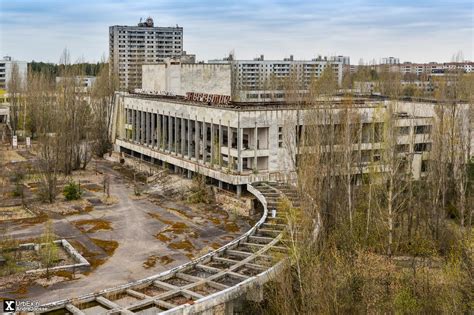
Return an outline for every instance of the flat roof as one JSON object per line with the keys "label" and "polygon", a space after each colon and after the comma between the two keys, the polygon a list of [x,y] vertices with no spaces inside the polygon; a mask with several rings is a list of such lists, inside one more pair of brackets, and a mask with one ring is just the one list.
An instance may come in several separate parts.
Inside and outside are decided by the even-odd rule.
{"label": "flat roof", "polygon": [[[231,101],[227,104],[208,104],[204,102],[191,101],[184,98],[184,96],[177,96],[155,95],[139,93],[126,93],[125,97],[135,98],[147,100],[152,100],[163,101],[180,104],[212,108],[239,111],[279,110],[290,109],[300,109],[305,110],[315,108],[325,108],[325,105],[342,105],[349,100],[358,108],[374,108],[381,104],[380,103],[390,99],[377,96],[367,97],[357,97],[349,98],[340,96],[332,100],[319,100],[310,104],[290,104],[286,102],[239,102]],[[409,116],[412,118],[430,118],[427,116]],[[416,102],[413,100],[398,100],[404,102]],[[430,104],[430,102],[426,102],[416,101],[421,104]]]}

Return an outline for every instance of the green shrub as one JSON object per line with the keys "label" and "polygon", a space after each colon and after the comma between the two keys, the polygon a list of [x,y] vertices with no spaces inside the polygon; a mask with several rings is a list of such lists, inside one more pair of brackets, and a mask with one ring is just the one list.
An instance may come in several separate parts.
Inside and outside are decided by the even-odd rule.
{"label": "green shrub", "polygon": [[76,200],[80,198],[81,196],[81,192],[79,184],[71,181],[64,187],[63,193],[66,199],[69,200]]}

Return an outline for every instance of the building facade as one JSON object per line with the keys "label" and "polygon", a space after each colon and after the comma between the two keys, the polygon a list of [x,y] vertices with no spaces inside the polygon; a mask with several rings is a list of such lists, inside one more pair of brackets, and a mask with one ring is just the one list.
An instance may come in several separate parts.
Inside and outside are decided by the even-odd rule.
{"label": "building facade", "polygon": [[178,26],[174,27],[155,27],[152,19],[148,18],[144,23],[140,22],[137,26],[123,26],[117,25],[109,27],[109,51],[111,71],[118,76],[120,87],[123,90],[137,88],[141,88],[141,77],[142,65],[146,63],[155,63],[162,62],[167,58],[180,58],[183,54],[183,28]]}
{"label": "building facade", "polygon": [[263,55],[253,60],[234,60],[232,56],[219,60],[210,60],[208,64],[230,64],[232,71],[232,89],[235,91],[233,97],[243,102],[265,102],[280,101],[285,99],[285,88],[290,82],[297,82],[301,83],[293,88],[301,92],[307,90],[313,80],[321,76],[326,67],[331,67],[333,71],[338,83],[341,84],[343,75],[343,61],[339,60],[331,60],[327,58],[317,58],[310,60],[294,60],[293,56],[280,60],[265,60]]}
{"label": "building facade", "polygon": [[382,58],[382,60],[381,64],[391,65],[395,65],[400,63],[400,59],[398,58],[392,57],[388,57],[386,58]]}
{"label": "building facade", "polygon": [[[313,111],[288,105],[274,106],[256,105],[239,107],[237,103],[225,105],[211,104],[201,100],[188,100],[177,97],[123,93],[117,96],[115,134],[115,149],[123,154],[133,156],[158,165],[167,166],[176,172],[190,175],[197,173],[206,176],[211,182],[235,190],[240,193],[245,184],[261,181],[294,180],[296,164],[299,156],[311,149],[301,145],[298,135],[308,122],[306,118]],[[429,104],[398,103],[396,126],[400,131],[396,142],[398,152],[412,156],[413,175],[418,178],[423,175],[431,145],[431,131],[432,117],[420,115],[420,111],[430,111],[422,108],[433,105]],[[360,136],[352,145],[353,155],[359,157],[354,167],[354,181],[361,180],[361,176],[369,171],[369,166],[380,160],[383,139],[376,136],[383,129],[384,115],[389,103],[381,101],[359,100],[356,112],[360,118]],[[320,119],[311,122],[325,128],[340,129],[342,106],[336,106],[331,110],[333,123],[329,125],[325,116],[328,112],[322,109]],[[342,104],[344,100],[334,100],[334,104]],[[336,146],[337,150],[342,150],[342,146]]]}
{"label": "building facade", "polygon": [[20,61],[14,60],[9,56],[5,56],[0,62],[0,90],[8,90],[8,83],[11,77],[14,65],[17,65],[19,77],[22,84],[26,84],[27,74],[27,70],[28,66],[26,61]]}
{"label": "building facade", "polygon": [[[97,77],[93,76],[76,76],[75,79],[78,90],[79,89],[83,92],[85,92],[90,91],[95,83]],[[56,77],[56,82],[57,84],[63,81],[64,81],[64,77]]]}
{"label": "building facade", "polygon": [[[114,123],[111,131],[116,151],[159,165],[189,176],[195,173],[203,175],[211,182],[240,192],[246,184],[262,181],[295,181],[298,161],[307,154],[312,154],[317,146],[323,160],[342,161],[336,156],[349,155],[353,164],[350,171],[352,180],[357,184],[367,172],[384,172],[387,166],[382,163],[385,151],[402,158],[405,172],[410,172],[415,179],[423,177],[427,169],[432,143],[432,132],[438,104],[434,103],[382,100],[378,98],[355,98],[333,97],[329,99],[314,100],[311,104],[299,105],[289,102],[242,102],[228,95],[232,81],[232,66],[227,63],[186,65],[177,63],[144,66],[144,88],[129,92],[118,92],[115,98]],[[348,143],[342,141],[344,126],[347,115],[351,115],[351,138]],[[311,128],[318,130],[316,145],[305,143],[305,133]],[[467,115],[459,114],[462,124],[467,124]],[[335,135],[330,144],[322,135]],[[341,175],[347,174],[347,167],[341,164]],[[352,105],[349,113],[347,107],[348,101]],[[387,133],[392,137],[388,143]],[[387,132],[388,125],[392,131]]]}

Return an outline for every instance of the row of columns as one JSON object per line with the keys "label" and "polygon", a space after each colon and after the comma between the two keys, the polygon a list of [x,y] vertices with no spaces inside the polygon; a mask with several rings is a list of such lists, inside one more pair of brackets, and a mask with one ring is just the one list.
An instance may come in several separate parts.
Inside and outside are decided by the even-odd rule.
{"label": "row of columns", "polygon": [[[131,109],[127,109],[125,113],[126,122],[131,126],[131,132],[127,133],[127,140],[142,144],[163,151],[176,154],[191,159],[200,160],[206,163],[215,164],[222,166],[222,158],[221,149],[224,144],[224,132],[225,128],[220,120],[216,125],[211,118],[211,122],[199,121],[195,115],[194,119],[174,116],[169,113],[154,113]],[[237,131],[237,171],[241,172],[243,167],[241,153],[243,146],[243,130],[240,126],[240,121],[239,119]],[[227,141],[229,165],[228,166],[234,168],[234,161],[232,161],[231,150],[233,143],[233,136],[234,132],[230,126],[230,122],[227,123]],[[257,150],[255,147],[255,154],[254,165],[256,168],[257,154]],[[208,141],[210,141],[210,150],[207,149],[208,145]],[[257,133],[255,129],[255,144],[257,137]],[[194,140],[192,135],[193,128],[194,123]],[[208,140],[208,130],[210,130],[210,136]],[[215,138],[217,133],[218,141]],[[210,155],[210,160],[208,157],[208,152]]]}

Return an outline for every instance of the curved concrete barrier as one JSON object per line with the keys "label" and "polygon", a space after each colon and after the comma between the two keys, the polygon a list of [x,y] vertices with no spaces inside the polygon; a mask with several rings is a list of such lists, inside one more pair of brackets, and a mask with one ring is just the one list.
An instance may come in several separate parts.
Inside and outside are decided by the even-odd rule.
{"label": "curved concrete barrier", "polygon": [[281,260],[275,259],[274,251],[285,252],[285,247],[279,246],[285,227],[285,218],[280,213],[273,217],[268,215],[269,209],[276,209],[279,198],[286,196],[296,204],[296,194],[284,193],[292,189],[287,185],[275,183],[256,183],[247,185],[247,190],[255,196],[263,206],[263,214],[259,221],[247,232],[224,246],[194,260],[161,273],[140,280],[71,299],[67,299],[46,304],[42,306],[49,311],[64,309],[73,314],[132,313],[191,314],[213,312],[213,309],[240,297],[250,290],[259,289],[262,285],[273,277],[283,265]]}

